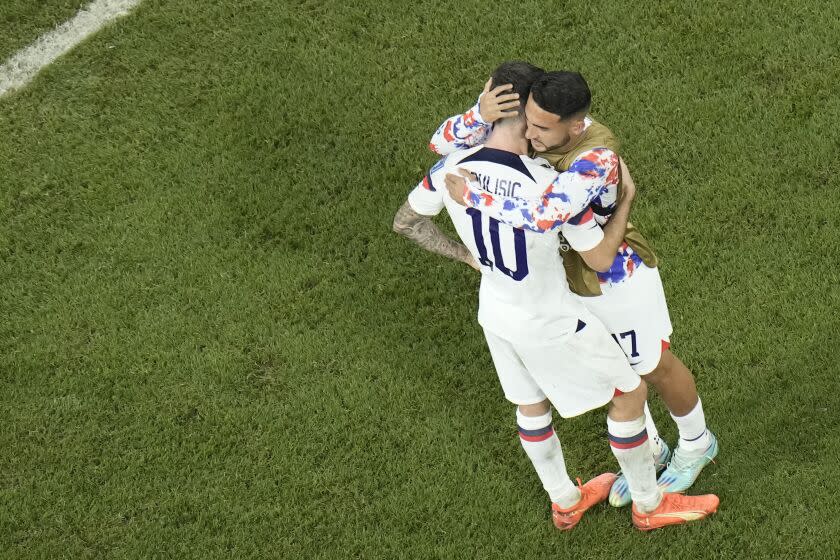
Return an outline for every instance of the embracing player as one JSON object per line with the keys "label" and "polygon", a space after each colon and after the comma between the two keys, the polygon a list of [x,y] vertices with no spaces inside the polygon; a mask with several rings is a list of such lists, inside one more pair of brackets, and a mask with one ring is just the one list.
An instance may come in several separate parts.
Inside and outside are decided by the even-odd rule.
{"label": "embracing player", "polygon": [[[561,233],[561,246],[566,274],[571,290],[580,296],[585,306],[601,320],[624,351],[632,367],[661,395],[679,430],[679,444],[658,481],[665,492],[684,491],[692,485],[701,471],[718,453],[718,440],[707,428],[701,403],[691,371],[669,350],[672,328],[655,255],[648,242],[629,224],[624,239],[607,270],[600,270],[588,264]],[[559,171],[566,171],[583,154],[595,147],[607,147],[618,153],[618,142],[609,129],[588,116],[592,95],[582,75],[571,72],[548,72],[536,80],[526,104],[527,136],[533,153],[545,158]],[[429,147],[440,155],[479,144],[493,131],[493,121],[517,110],[521,99],[516,92],[508,93],[505,85],[488,83],[477,104],[464,114],[449,118],[438,128]],[[541,230],[549,229],[545,220],[539,223],[510,208],[519,208],[514,197],[501,193],[496,199],[498,211],[491,216],[510,225]],[[601,196],[594,198],[591,207],[599,224],[608,223],[620,191],[619,184],[610,186]],[[661,469],[665,467],[670,452],[666,444],[658,438],[655,426],[646,409],[653,450]],[[618,507],[631,502],[626,482],[621,476],[610,494],[610,503]],[[472,186],[473,195],[481,190]]]}
{"label": "embracing player", "polygon": [[[543,228],[559,227],[584,260],[599,268],[609,267],[624,236],[633,192],[631,187],[615,205],[612,220],[601,229],[589,205],[619,183],[619,159],[608,148],[593,148],[582,154],[560,175],[544,161],[527,157],[526,123],[521,105],[514,115],[501,119],[483,144],[445,156],[427,174],[395,216],[394,229],[429,250],[467,262],[481,270],[478,315],[506,398],[515,404],[521,442],[551,499],[555,526],[566,531],[574,527],[587,509],[606,498],[617,476],[607,472],[576,488],[567,473],[560,443],[553,431],[551,405],[566,418],[609,404],[608,425],[610,446],[626,477],[633,506],[633,523],[643,531],[703,518],[716,510],[719,500],[713,495],[692,497],[663,492],[657,485],[655,466],[649,446],[643,411],[647,388],[602,324],[568,289],[557,236],[506,226],[483,212],[494,205],[495,196],[509,196],[515,201],[536,201],[533,206],[520,205],[517,210],[535,218]],[[494,72],[493,83],[509,83],[526,99],[532,82],[543,71],[524,62],[505,63]],[[463,208],[463,202],[446,194],[444,177],[458,167],[476,174],[482,187],[467,198],[477,207]],[[463,244],[445,237],[430,220],[445,207]]]}

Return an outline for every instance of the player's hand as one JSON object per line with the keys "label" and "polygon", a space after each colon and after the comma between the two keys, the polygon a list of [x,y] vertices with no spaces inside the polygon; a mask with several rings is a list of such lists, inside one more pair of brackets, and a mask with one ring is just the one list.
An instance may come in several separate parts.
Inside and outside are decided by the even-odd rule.
{"label": "player's hand", "polygon": [[621,177],[621,198],[631,201],[635,198],[636,192],[636,186],[623,159],[619,158]]}
{"label": "player's hand", "polygon": [[[485,122],[490,123],[505,117],[517,116],[517,110],[519,106],[519,94],[511,92],[513,86],[509,84],[500,85],[491,90],[492,77],[490,78],[485,85],[479,101],[479,112],[482,118]],[[502,93],[507,91],[511,93]]]}
{"label": "player's hand", "polygon": [[478,271],[482,270],[479,264],[474,258],[471,254],[463,261],[469,266],[477,271]]}
{"label": "player's hand", "polygon": [[450,173],[447,173],[445,177],[445,184],[448,192],[453,201],[462,206],[466,206],[464,199],[464,194],[468,187],[467,180],[476,180],[476,178],[473,174],[466,170],[459,168],[458,171],[458,175]]}

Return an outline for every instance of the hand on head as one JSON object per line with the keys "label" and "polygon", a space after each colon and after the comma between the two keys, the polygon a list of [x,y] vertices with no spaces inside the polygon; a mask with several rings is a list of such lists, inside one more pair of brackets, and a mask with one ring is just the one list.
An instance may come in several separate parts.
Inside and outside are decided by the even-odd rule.
{"label": "hand on head", "polygon": [[[489,78],[479,99],[479,112],[483,120],[488,123],[492,123],[500,119],[507,117],[514,117],[518,115],[518,109],[520,105],[519,94],[512,92],[513,86],[510,84],[502,84],[491,90],[492,78]],[[502,93],[510,90],[511,93]]]}

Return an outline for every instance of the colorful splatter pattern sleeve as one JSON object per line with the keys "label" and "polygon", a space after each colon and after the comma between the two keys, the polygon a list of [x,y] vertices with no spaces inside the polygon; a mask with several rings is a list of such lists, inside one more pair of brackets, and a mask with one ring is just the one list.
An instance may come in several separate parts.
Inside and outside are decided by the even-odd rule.
{"label": "colorful splatter pattern sleeve", "polygon": [[446,155],[458,150],[471,148],[484,142],[492,129],[492,124],[486,123],[482,118],[479,111],[479,101],[465,113],[448,118],[437,130],[429,143],[429,149],[437,154]]}
{"label": "colorful splatter pattern sleeve", "polygon": [[468,206],[476,208],[510,226],[542,232],[555,229],[585,210],[593,200],[607,192],[609,188],[618,184],[619,172],[619,158],[613,151],[606,148],[596,148],[582,153],[572,164],[567,171],[557,175],[539,198],[517,198],[494,195],[482,190],[474,183],[468,184],[464,193],[464,201]]}
{"label": "colorful splatter pattern sleeve", "polygon": [[597,223],[602,226],[608,222],[609,218],[614,211],[617,205],[618,195],[618,184],[608,184],[603,193],[593,198],[591,205]]}

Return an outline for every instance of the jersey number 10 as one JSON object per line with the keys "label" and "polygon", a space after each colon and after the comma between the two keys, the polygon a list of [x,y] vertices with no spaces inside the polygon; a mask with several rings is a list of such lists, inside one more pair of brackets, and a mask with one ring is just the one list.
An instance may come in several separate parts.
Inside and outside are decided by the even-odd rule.
{"label": "jersey number 10", "polygon": [[489,218],[489,228],[494,261],[491,261],[488,257],[486,245],[484,240],[482,224],[482,213],[477,209],[467,207],[466,211],[472,220],[472,227],[479,256],[479,262],[484,266],[497,269],[504,274],[516,281],[522,281],[529,273],[527,260],[525,232],[517,228],[512,228],[513,233],[516,264],[516,270],[510,270],[505,264],[503,259],[500,245],[499,228],[500,222],[494,218]]}

